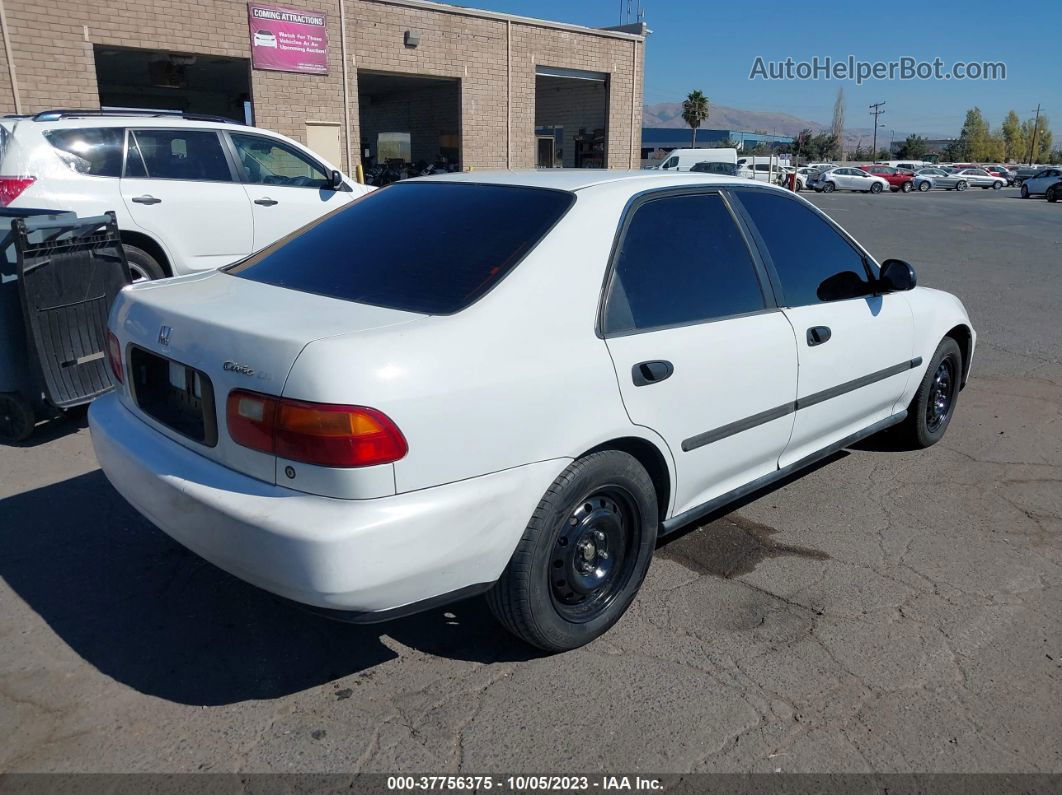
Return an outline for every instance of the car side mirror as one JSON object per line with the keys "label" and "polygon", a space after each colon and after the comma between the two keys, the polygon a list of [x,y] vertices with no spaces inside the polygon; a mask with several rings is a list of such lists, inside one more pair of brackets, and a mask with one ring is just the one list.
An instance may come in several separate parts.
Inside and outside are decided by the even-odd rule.
{"label": "car side mirror", "polygon": [[917,284],[917,279],[915,271],[912,265],[904,260],[896,259],[887,259],[882,264],[879,281],[880,288],[884,292],[895,292],[912,290]]}
{"label": "car side mirror", "polygon": [[343,180],[341,172],[338,170],[332,170],[330,176],[330,188],[333,190],[340,190],[343,186]]}

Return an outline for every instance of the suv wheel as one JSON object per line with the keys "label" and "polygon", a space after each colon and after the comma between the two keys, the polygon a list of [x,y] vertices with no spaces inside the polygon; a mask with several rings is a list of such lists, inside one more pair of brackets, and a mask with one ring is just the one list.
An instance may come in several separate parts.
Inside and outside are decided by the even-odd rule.
{"label": "suv wheel", "polygon": [[1060,184],[1055,184],[1048,188],[1045,194],[1045,197],[1048,202],[1054,203],[1058,201],[1061,189]]}
{"label": "suv wheel", "polygon": [[123,244],[132,281],[136,282],[166,278],[166,274],[157,260],[145,251],[131,244]]}
{"label": "suv wheel", "polygon": [[1022,199],[1028,199],[1030,195],[1027,185],[1022,184],[1020,194]]}
{"label": "suv wheel", "polygon": [[904,443],[914,448],[925,448],[934,444],[942,438],[953,416],[959,393],[959,387],[962,376],[962,357],[958,344],[949,336],[940,343],[908,408],[908,416],[896,430]]}
{"label": "suv wheel", "polygon": [[655,545],[659,520],[655,489],[645,469],[631,455],[618,451],[601,451],[572,462],[551,485],[537,507],[505,571],[487,595],[488,605],[499,622],[510,632],[538,648],[552,652],[570,650],[586,644],[607,631],[626,611],[645,577]]}

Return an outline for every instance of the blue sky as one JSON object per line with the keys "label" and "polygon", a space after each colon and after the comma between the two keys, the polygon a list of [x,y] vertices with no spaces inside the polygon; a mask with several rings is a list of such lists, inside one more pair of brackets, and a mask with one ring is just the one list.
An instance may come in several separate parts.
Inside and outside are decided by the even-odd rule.
{"label": "blue sky", "polygon": [[[1062,127],[1062,59],[1058,58],[1062,31],[1062,0],[1031,0],[1007,5],[996,0],[931,0],[922,4],[864,3],[818,0],[800,4],[770,0],[754,3],[711,0],[641,0],[653,33],[648,44],[645,75],[646,103],[678,101],[694,88],[702,89],[714,103],[749,110],[781,112],[828,124],[838,84],[845,85],[848,127],[870,127],[869,103],[886,101],[882,123],[899,131],[957,135],[967,109],[977,104],[995,128],[1012,107],[1023,119],[1031,116],[1037,104]],[[1007,79],[999,81],[869,81],[860,86],[853,81],[749,81],[749,73],[757,55],[767,60],[810,60],[815,55],[837,59],[894,60],[906,55],[928,62],[939,56],[947,69],[956,61],[1003,61],[1007,67]],[[462,0],[462,5],[593,26],[617,24],[620,14],[620,0]]]}

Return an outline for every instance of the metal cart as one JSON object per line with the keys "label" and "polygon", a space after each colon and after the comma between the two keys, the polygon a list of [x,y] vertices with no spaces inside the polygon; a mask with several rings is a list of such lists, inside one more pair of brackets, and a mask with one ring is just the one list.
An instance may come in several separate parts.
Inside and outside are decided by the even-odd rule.
{"label": "metal cart", "polygon": [[[0,209],[0,414],[0,442],[11,443],[29,438],[38,420],[56,417],[63,411],[87,403],[111,388],[105,355],[105,327],[110,307],[119,290],[130,282],[129,272],[113,212],[90,218],[79,218],[73,213],[25,209]],[[8,230],[3,230],[3,221],[9,220]]]}

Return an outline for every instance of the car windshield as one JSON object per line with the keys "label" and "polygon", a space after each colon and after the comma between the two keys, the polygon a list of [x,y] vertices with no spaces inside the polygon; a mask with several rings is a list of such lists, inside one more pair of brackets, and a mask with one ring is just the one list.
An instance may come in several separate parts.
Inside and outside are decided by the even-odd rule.
{"label": "car windshield", "polygon": [[427,314],[451,314],[462,310],[494,287],[547,233],[576,200],[571,192],[538,188],[465,183],[421,182],[393,185],[370,194],[326,216],[244,260],[223,270],[235,276],[281,287],[349,301]]}

